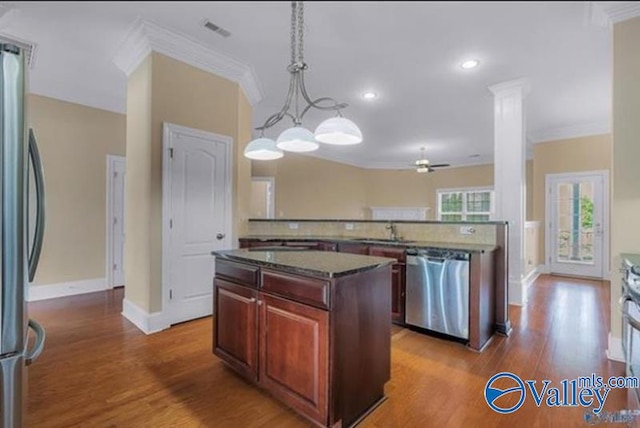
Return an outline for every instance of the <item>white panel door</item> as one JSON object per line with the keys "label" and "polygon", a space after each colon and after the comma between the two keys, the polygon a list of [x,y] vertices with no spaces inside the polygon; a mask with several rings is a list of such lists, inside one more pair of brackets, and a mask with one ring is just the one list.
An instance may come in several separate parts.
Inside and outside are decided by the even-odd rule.
{"label": "white panel door", "polygon": [[212,311],[212,287],[215,265],[211,251],[228,248],[230,239],[227,235],[230,227],[229,206],[228,150],[230,150],[228,142],[220,141],[213,135],[200,131],[170,126],[169,139],[170,208],[169,229],[169,252],[167,272],[169,276],[168,291],[168,315],[172,324],[210,315]]}
{"label": "white panel door", "polygon": [[113,269],[113,286],[119,286],[124,285],[124,251],[125,245],[124,188],[126,169],[124,160],[114,161],[114,172],[112,177],[113,203],[112,233],[113,239],[112,251]]}
{"label": "white panel door", "polygon": [[605,177],[600,174],[563,174],[547,176],[547,190],[548,204],[547,211],[549,218],[547,224],[549,229],[547,235],[549,243],[549,260],[551,273],[600,278],[604,276],[605,254],[604,242],[606,201],[605,194]]}
{"label": "white panel door", "polygon": [[107,279],[109,287],[124,286],[125,267],[124,260],[125,238],[125,218],[124,214],[126,163],[125,157],[109,155],[107,158],[107,192],[108,196],[107,211]]}

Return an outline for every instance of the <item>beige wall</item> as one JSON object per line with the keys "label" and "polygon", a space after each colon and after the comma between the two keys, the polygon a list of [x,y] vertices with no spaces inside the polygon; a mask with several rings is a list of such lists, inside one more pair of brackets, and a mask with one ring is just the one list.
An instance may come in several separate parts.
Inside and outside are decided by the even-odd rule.
{"label": "beige wall", "polygon": [[149,307],[151,264],[150,254],[151,250],[150,232],[148,220],[151,216],[151,149],[152,145],[151,134],[151,58],[149,55],[129,77],[127,85],[127,114],[126,118],[127,172],[125,183],[125,234],[127,238],[125,244],[125,270],[126,298],[145,308]]}
{"label": "beige wall", "polygon": [[525,175],[526,197],[526,204],[525,219],[528,221],[533,219],[533,160],[527,160],[526,163]]}
{"label": "beige wall", "polygon": [[31,94],[27,100],[27,115],[36,135],[43,164],[46,190],[46,223],[43,250],[34,283],[40,285],[82,280],[105,278],[106,228],[106,158],[108,154],[125,155],[125,115]]}
{"label": "beige wall", "polygon": [[493,186],[493,165],[488,165],[440,169],[433,173],[419,174],[412,170],[365,170],[367,203],[368,206],[429,206],[428,219],[436,219],[437,213],[437,189]]}
{"label": "beige wall", "polygon": [[546,174],[594,171],[611,169],[611,146],[612,142],[611,135],[606,134],[540,143],[533,145],[533,215],[532,220],[541,222],[540,230],[541,240],[539,248],[539,259],[544,261],[545,241],[545,206],[546,202],[545,183]]}
{"label": "beige wall", "polygon": [[482,186],[491,186],[493,182],[493,165],[487,165],[444,169],[428,174],[419,174],[412,170],[394,170],[364,169],[308,156],[287,153],[283,159],[267,162],[254,161],[252,172],[254,176],[275,176],[276,200],[276,218],[318,218],[367,219],[371,217],[370,206],[419,206],[431,208],[427,218],[434,219],[436,215],[436,189]]}
{"label": "beige wall", "polygon": [[253,162],[252,175],[257,176],[271,176],[275,177],[276,200],[275,205],[275,218],[312,218],[325,219],[336,218],[363,219],[367,215],[363,170],[352,166],[308,156],[288,152],[284,157],[276,161],[265,162],[257,161]]}
{"label": "beige wall", "polygon": [[[233,230],[236,235],[246,233],[249,207],[251,164],[242,154],[251,136],[251,107],[238,84],[157,53],[152,53],[129,78],[127,100],[127,124],[131,129],[127,135],[127,144],[142,157],[140,167],[131,158],[128,162],[128,172],[138,169],[134,173],[142,182],[127,188],[128,213],[138,217],[136,222],[127,222],[126,298],[149,312],[161,311],[162,298],[161,280],[162,264],[162,125],[166,122],[229,136],[233,139],[235,149],[233,166],[234,176],[233,188],[234,206]],[[129,254],[139,250],[134,259],[143,259],[141,265],[133,264]],[[145,214],[132,214],[138,209]],[[128,175],[127,182],[133,181]]]}
{"label": "beige wall", "polygon": [[615,24],[613,31],[613,146],[612,153],[613,169],[612,206],[611,297],[611,334],[616,337],[621,337],[621,322],[618,304],[621,277],[618,268],[621,263],[620,252],[640,253],[640,229],[638,219],[640,211],[640,169],[637,164],[640,157],[640,80],[640,51],[637,44],[640,39],[640,17]]}

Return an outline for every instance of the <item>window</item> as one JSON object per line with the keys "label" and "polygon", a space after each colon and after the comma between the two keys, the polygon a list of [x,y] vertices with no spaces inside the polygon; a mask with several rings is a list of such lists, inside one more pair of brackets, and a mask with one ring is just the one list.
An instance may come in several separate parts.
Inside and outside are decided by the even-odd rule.
{"label": "window", "polygon": [[438,190],[437,194],[438,210],[438,219],[442,221],[463,221],[474,222],[489,221],[493,213],[493,190],[489,189],[455,189],[450,190]]}

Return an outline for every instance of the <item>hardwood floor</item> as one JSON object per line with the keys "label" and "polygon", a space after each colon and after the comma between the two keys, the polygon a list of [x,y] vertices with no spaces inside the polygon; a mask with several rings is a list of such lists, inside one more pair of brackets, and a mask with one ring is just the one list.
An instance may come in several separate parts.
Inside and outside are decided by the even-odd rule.
{"label": "hardwood floor", "polygon": [[[223,365],[211,352],[211,317],[175,326],[166,331],[146,336],[120,315],[123,290],[114,290],[28,304],[30,315],[46,328],[48,336],[45,351],[37,362],[29,368],[29,391],[27,425],[33,427],[303,427],[308,423],[266,394],[248,384]],[[486,381],[497,372],[510,371],[525,379],[551,379],[557,387],[561,379],[597,374],[604,377],[623,374],[623,365],[605,359],[609,318],[609,283],[543,276],[529,289],[529,303],[525,308],[510,307],[514,333],[508,338],[497,336],[483,353],[475,353],[461,345],[427,336],[405,329],[392,329],[392,377],[386,388],[387,399],[361,423],[360,427],[437,427],[584,426],[584,408],[537,408],[529,396],[522,408],[510,415],[498,415],[487,406],[483,394]],[[627,390],[611,390],[604,409],[612,411],[627,408]]]}

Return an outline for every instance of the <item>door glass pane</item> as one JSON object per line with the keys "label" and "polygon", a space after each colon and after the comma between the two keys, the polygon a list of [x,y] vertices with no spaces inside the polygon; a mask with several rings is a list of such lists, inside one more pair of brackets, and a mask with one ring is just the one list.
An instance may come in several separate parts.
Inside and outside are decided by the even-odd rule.
{"label": "door glass pane", "polygon": [[578,183],[560,183],[557,187],[557,229],[556,233],[557,245],[557,261],[574,262],[593,264],[594,260],[593,248],[594,244],[593,217],[594,199],[594,187],[592,182],[582,182]]}

